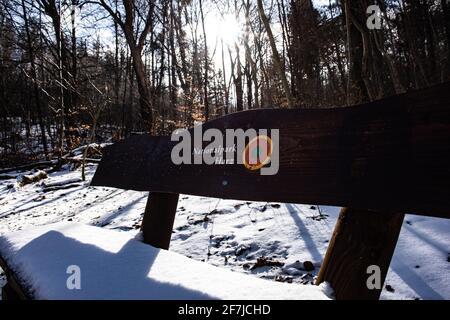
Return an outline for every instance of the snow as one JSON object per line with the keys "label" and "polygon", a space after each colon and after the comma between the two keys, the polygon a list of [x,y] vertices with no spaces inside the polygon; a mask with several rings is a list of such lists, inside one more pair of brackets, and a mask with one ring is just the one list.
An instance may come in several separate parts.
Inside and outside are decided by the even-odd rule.
{"label": "snow", "polygon": [[[176,253],[154,248],[134,239],[128,234],[71,222],[58,223],[0,236],[0,252],[10,266],[26,284],[30,284],[30,290],[36,298],[41,299],[317,299],[330,299],[327,295],[332,292],[327,284],[319,286],[303,286],[264,280],[223,269],[190,259]],[[67,268],[75,264],[80,270],[80,289],[69,289],[66,284],[68,277]]]}
{"label": "snow", "polygon": [[[296,204],[250,202],[180,195],[170,250],[192,259],[254,277],[274,281],[293,282],[287,286],[301,284],[303,289],[311,286],[323,260],[339,211],[336,207]],[[87,167],[87,182],[80,182],[80,170],[55,172],[42,182],[20,186],[16,180],[0,180],[0,234],[51,223],[69,221],[115,230],[132,237],[137,236],[148,193],[100,187],[89,187],[89,182],[97,166],[90,163]],[[450,299],[450,220],[412,215],[407,214],[385,284],[393,288],[393,292],[383,289],[381,299]],[[253,268],[258,260],[263,258],[283,264]],[[74,185],[69,189],[44,191],[46,186],[56,186],[63,183]],[[302,264],[309,260],[316,268],[312,271],[305,271]],[[4,280],[0,272],[0,287]]]}

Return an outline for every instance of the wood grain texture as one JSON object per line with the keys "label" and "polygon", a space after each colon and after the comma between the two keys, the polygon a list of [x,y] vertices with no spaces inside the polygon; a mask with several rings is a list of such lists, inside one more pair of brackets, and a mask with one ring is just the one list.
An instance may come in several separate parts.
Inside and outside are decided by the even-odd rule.
{"label": "wood grain texture", "polygon": [[[341,300],[351,299],[356,300],[378,300],[380,295],[398,238],[405,214],[373,212],[366,210],[343,208],[336,225],[317,279],[316,285],[326,281],[333,287],[336,299]],[[380,269],[381,288],[369,290],[366,283],[370,275],[367,272],[367,268],[372,265],[377,265]]]}
{"label": "wood grain texture", "polygon": [[92,181],[92,185],[168,193],[178,193],[244,200],[307,203],[371,209],[377,211],[400,212],[446,217],[450,216],[450,82],[438,86],[393,97],[367,104],[352,107],[332,109],[300,109],[294,110],[264,109],[247,111],[233,114],[205,123],[203,129],[216,128],[222,131],[228,128],[280,129],[280,165],[278,174],[273,176],[261,176],[258,171],[250,171],[242,165],[174,165],[170,157],[172,148],[176,144],[167,137],[135,136],[108,147]]}

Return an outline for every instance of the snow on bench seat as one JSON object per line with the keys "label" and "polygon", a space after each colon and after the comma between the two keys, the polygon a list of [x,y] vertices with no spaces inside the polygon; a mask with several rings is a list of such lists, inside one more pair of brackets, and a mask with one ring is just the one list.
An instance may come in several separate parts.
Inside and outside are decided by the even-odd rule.
{"label": "snow on bench seat", "polygon": [[[0,237],[0,255],[22,284],[37,299],[329,299],[331,289],[328,285],[312,286],[274,282],[216,267],[203,262],[193,260],[176,253],[151,247],[137,240],[125,233],[74,223],[65,222],[35,228],[4,235]],[[68,289],[66,283],[70,274],[66,273],[69,265],[78,265],[81,271],[81,289]]]}

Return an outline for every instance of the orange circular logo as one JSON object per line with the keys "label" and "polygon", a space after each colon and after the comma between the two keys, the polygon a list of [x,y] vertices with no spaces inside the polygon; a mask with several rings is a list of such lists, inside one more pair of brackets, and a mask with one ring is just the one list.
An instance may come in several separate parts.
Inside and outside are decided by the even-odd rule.
{"label": "orange circular logo", "polygon": [[264,135],[260,135],[252,139],[246,146],[243,153],[243,163],[246,168],[250,170],[257,170],[261,168],[268,163],[269,163],[273,148],[272,141],[269,137]]}

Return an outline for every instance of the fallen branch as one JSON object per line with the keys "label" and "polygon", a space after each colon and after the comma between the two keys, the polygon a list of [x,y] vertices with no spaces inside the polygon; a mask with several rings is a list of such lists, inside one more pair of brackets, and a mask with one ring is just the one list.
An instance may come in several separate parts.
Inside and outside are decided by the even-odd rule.
{"label": "fallen branch", "polygon": [[45,182],[42,184],[44,188],[60,187],[63,186],[78,183],[82,182],[83,181],[79,178],[74,178],[72,179],[68,179],[61,181],[53,182],[47,183],[49,182]]}
{"label": "fallen branch", "polygon": [[83,155],[86,149],[90,149],[94,151],[99,155],[102,156],[102,152],[101,151],[102,147],[101,144],[93,143],[89,144],[83,145],[74,149],[62,156],[62,159],[65,159],[76,156]]}
{"label": "fallen branch", "polygon": [[48,176],[46,172],[44,171],[39,171],[34,174],[30,175],[19,176],[20,181],[19,182],[20,186],[23,186],[29,184],[34,183],[47,178]]}
{"label": "fallen branch", "polygon": [[0,170],[0,174],[6,173],[14,171],[25,171],[33,169],[43,169],[52,166],[56,164],[56,161],[42,161],[40,162],[39,162],[23,165],[15,167],[2,169]]}
{"label": "fallen branch", "polygon": [[72,183],[74,184],[69,184],[65,185],[50,187],[46,187],[42,189],[42,193],[43,191],[44,193],[53,191],[62,190],[78,187],[82,185],[81,183]]}
{"label": "fallen branch", "polygon": [[82,163],[83,161],[93,163],[100,163],[101,159],[87,158],[83,160],[83,158],[79,158],[72,157],[64,159],[70,162],[78,162]]}

